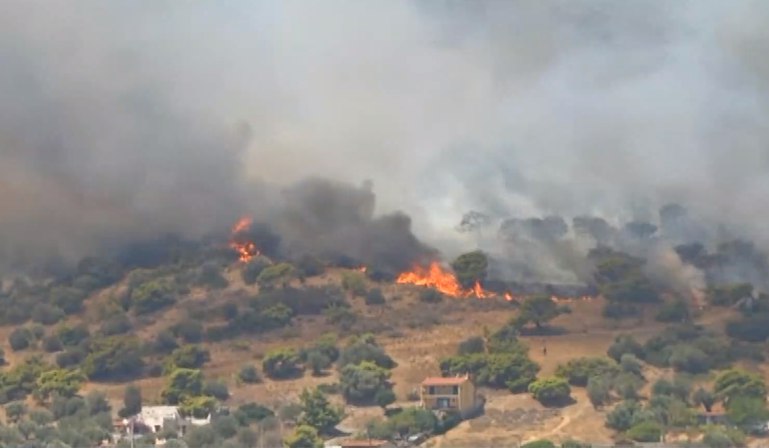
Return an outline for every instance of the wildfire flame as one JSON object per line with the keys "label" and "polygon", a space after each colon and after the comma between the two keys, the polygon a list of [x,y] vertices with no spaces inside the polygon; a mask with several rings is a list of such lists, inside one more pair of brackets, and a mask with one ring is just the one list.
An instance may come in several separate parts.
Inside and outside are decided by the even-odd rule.
{"label": "wildfire flame", "polygon": [[504,295],[505,300],[509,301],[513,301],[514,299],[513,295],[509,292],[505,292]]}
{"label": "wildfire flame", "polygon": [[491,297],[492,294],[484,290],[479,282],[476,282],[473,288],[469,290],[463,289],[453,273],[443,269],[438,262],[432,262],[427,268],[420,266],[416,266],[410,271],[401,273],[395,281],[400,284],[410,284],[431,287],[446,295],[454,297],[467,297],[474,296],[478,298],[484,298]]}
{"label": "wildfire flame", "polygon": [[232,229],[229,247],[236,251],[239,256],[239,261],[246,263],[256,256],[260,255],[260,252],[254,243],[243,239],[243,234],[250,229],[253,222],[252,218],[244,217],[238,220]]}
{"label": "wildfire flame", "polygon": [[367,271],[367,267],[365,266],[361,266],[357,268],[358,271],[364,273],[368,272]]}

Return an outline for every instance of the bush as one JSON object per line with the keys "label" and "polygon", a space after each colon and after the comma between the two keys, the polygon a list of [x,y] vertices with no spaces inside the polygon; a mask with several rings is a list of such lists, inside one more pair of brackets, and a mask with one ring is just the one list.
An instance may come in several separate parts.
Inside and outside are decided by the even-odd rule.
{"label": "bush", "polygon": [[537,440],[535,441],[529,442],[522,445],[521,444],[521,448],[556,448],[556,445],[552,442],[548,440]]}
{"label": "bush", "polygon": [[105,336],[109,336],[126,334],[132,330],[133,326],[127,315],[121,313],[113,316],[104,321],[100,327],[99,333]]}
{"label": "bush", "polygon": [[144,283],[131,290],[130,295],[130,301],[135,313],[140,315],[154,312],[171,305],[175,303],[176,299],[173,289],[168,281],[157,280],[153,280]]}
{"label": "bush", "polygon": [[358,317],[358,315],[351,309],[345,306],[335,306],[327,309],[325,313],[327,323],[331,325],[337,326],[344,331],[349,331],[356,322]]}
{"label": "bush", "polygon": [[262,257],[256,257],[247,263],[243,268],[241,274],[244,283],[248,285],[252,285],[256,283],[258,277],[262,271],[270,265],[270,261]]}
{"label": "bush", "polygon": [[673,348],[669,360],[670,364],[675,370],[695,374],[707,372],[711,366],[710,360],[707,354],[698,348],[681,344]]}
{"label": "bush", "polygon": [[488,266],[488,259],[485,253],[479,250],[460,255],[450,264],[453,269],[460,284],[467,289],[472,287],[477,282],[483,282],[486,278]]}
{"label": "bush", "polygon": [[275,413],[270,409],[264,406],[251,402],[239,406],[237,410],[234,413],[235,418],[239,421],[242,426],[247,426],[251,423],[259,422],[267,418],[275,417]]}
{"label": "bush", "polygon": [[570,388],[568,383],[565,379],[558,377],[553,377],[549,378],[542,378],[531,383],[528,387],[528,389],[535,399],[546,405],[561,405],[567,402],[570,398]]}
{"label": "bush", "polygon": [[638,403],[634,401],[624,401],[618,405],[610,412],[606,415],[606,425],[610,428],[620,431],[625,431],[631,428],[635,420],[635,415],[641,411],[640,407]]}
{"label": "bush", "polygon": [[257,277],[257,283],[261,286],[267,288],[271,287],[280,282],[287,282],[294,273],[294,267],[288,263],[279,263],[267,267],[261,271]]}
{"label": "bush", "polygon": [[82,308],[82,304],[88,294],[78,288],[58,286],[51,289],[49,298],[51,303],[59,308],[66,314],[73,314],[79,312]]}
{"label": "bush", "polygon": [[83,323],[72,327],[66,325],[62,325],[57,328],[56,334],[65,347],[70,347],[79,345],[88,339],[90,336],[88,329]]}
{"label": "bush", "polygon": [[325,270],[325,266],[318,259],[313,256],[309,255],[304,255],[297,260],[296,265],[298,272],[302,277],[312,277],[317,276],[323,274]]}
{"label": "bush", "polygon": [[769,314],[759,314],[728,322],[726,328],[726,333],[729,337],[743,341],[750,342],[765,342],[769,336]]}
{"label": "bush", "polygon": [[253,384],[261,382],[261,377],[255,365],[249,364],[250,365],[245,365],[239,370],[238,378],[245,383],[249,384]]}
{"label": "bush", "polygon": [[620,367],[624,372],[633,374],[637,376],[642,377],[643,367],[642,363],[634,354],[630,353],[624,353],[620,359]]}
{"label": "bush", "polygon": [[566,365],[559,365],[556,371],[556,375],[567,379],[570,384],[577,386],[586,386],[590,378],[596,376],[601,376],[612,377],[619,372],[619,368],[615,362],[608,358],[592,358],[584,357],[575,359],[569,360]]}
{"label": "bush", "polygon": [[579,442],[574,440],[566,440],[561,444],[561,448],[591,448],[591,445],[586,443]]}
{"label": "bush", "polygon": [[607,352],[608,356],[618,362],[620,361],[623,354],[628,353],[635,355],[638,358],[645,359],[643,346],[639,343],[630,335],[620,335],[615,338],[613,343],[609,348]]}
{"label": "bush", "polygon": [[659,423],[651,421],[643,421],[633,425],[626,433],[626,436],[631,439],[640,442],[657,442],[661,441],[662,429]]}
{"label": "bush", "polygon": [[185,345],[173,351],[167,361],[167,371],[171,371],[177,368],[182,368],[193,369],[202,367],[207,362],[210,360],[210,353],[208,350],[196,345]]}
{"label": "bush", "polygon": [[51,353],[60,351],[63,347],[62,343],[56,335],[51,335],[43,339],[43,349],[47,352]]}
{"label": "bush", "polygon": [[215,289],[222,289],[227,287],[229,283],[225,277],[221,274],[221,268],[217,263],[211,262],[204,263],[198,270],[195,283],[199,286],[207,287]]}
{"label": "bush", "polygon": [[640,310],[637,306],[628,303],[610,302],[604,306],[602,313],[603,317],[610,319],[621,319],[639,316]]}
{"label": "bush", "polygon": [[300,395],[300,399],[302,407],[302,414],[299,423],[301,425],[308,425],[319,430],[321,433],[328,434],[332,433],[336,425],[342,420],[343,414],[342,410],[332,407],[327,398],[322,392],[317,389],[312,390],[304,389]]}
{"label": "bush", "polygon": [[385,353],[384,349],[378,346],[372,335],[362,335],[355,339],[340,353],[338,365],[340,370],[347,365],[352,364],[356,365],[365,361],[369,361],[385,369],[393,369],[396,365],[395,361]]}
{"label": "bush", "polygon": [[199,343],[203,338],[203,326],[200,321],[192,319],[185,319],[172,327],[171,330],[175,337],[179,337],[186,343]]}
{"label": "bush", "polygon": [[442,301],[443,296],[440,292],[433,288],[425,288],[420,291],[419,300],[426,303],[437,303]]}
{"label": "bush", "polygon": [[227,385],[223,382],[215,380],[209,380],[205,385],[202,392],[206,395],[212,396],[216,398],[221,401],[224,401],[228,399],[230,395]]}
{"label": "bush", "polygon": [[390,374],[388,370],[382,368],[371,362],[365,361],[357,365],[347,365],[341,371],[339,380],[343,396],[348,402],[356,404],[372,404],[375,398],[382,390],[389,389],[388,381]]}
{"label": "bush", "polygon": [[83,349],[77,348],[70,348],[60,353],[56,357],[56,364],[61,368],[67,368],[76,366],[82,363],[85,358],[87,357],[87,353]]}
{"label": "bush", "polygon": [[721,426],[712,426],[707,428],[703,439],[703,443],[710,448],[728,448],[745,446],[745,436],[742,432],[735,428],[729,428]]}
{"label": "bush", "polygon": [[450,357],[441,361],[440,366],[443,376],[451,376],[468,373],[474,375],[476,384],[497,388],[507,388],[514,392],[522,392],[527,390],[529,384],[533,382],[540,367],[529,359],[525,354],[516,353],[512,354],[504,353],[495,353],[493,354],[476,354]]}
{"label": "bush", "polygon": [[690,314],[688,306],[685,300],[681,299],[677,299],[673,301],[663,304],[658,311],[655,317],[656,320],[662,322],[683,322],[689,318]]}
{"label": "bush", "polygon": [[86,358],[83,365],[83,371],[91,380],[109,380],[130,379],[141,373],[144,366],[138,341],[134,338],[115,336],[99,339],[92,343],[90,354]]}
{"label": "bush", "polygon": [[156,335],[155,339],[152,343],[152,350],[156,353],[161,354],[170,353],[179,347],[175,337],[170,330],[162,330]]}
{"label": "bush", "polygon": [[365,303],[368,305],[382,305],[386,303],[385,298],[380,288],[373,288],[366,293],[365,298]]}
{"label": "bush", "polygon": [[483,337],[471,337],[459,343],[457,354],[464,355],[480,353],[485,353],[485,343]]}
{"label": "bush", "polygon": [[292,349],[277,349],[267,353],[263,360],[262,367],[265,374],[269,377],[275,379],[282,379],[289,378],[300,375],[304,370],[297,352]]}
{"label": "bush", "polygon": [[28,328],[24,327],[18,327],[12,331],[9,335],[9,342],[11,347],[13,351],[18,351],[26,349],[30,347],[34,341],[34,336]]}
{"label": "bush", "polygon": [[590,401],[594,408],[599,408],[608,402],[610,398],[610,392],[611,388],[610,381],[604,377],[598,376],[588,378],[587,389],[587,394]]}
{"label": "bush", "polygon": [[354,296],[361,296],[366,293],[366,289],[365,278],[363,274],[359,272],[348,272],[342,272],[342,280],[341,284],[343,289],[349,292]]}
{"label": "bush", "polygon": [[33,321],[45,325],[52,325],[60,321],[65,315],[64,311],[61,308],[48,304],[41,303],[36,305],[32,311],[32,315],[31,316]]}

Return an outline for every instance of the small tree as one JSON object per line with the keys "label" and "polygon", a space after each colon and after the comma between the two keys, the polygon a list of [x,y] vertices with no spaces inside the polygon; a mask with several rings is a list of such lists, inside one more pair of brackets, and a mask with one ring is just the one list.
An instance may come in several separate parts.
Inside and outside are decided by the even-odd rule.
{"label": "small tree", "polygon": [[488,259],[485,253],[481,251],[474,251],[461,255],[450,264],[455,273],[460,284],[465,288],[471,288],[477,282],[482,282],[486,278],[488,266]]}
{"label": "small tree", "polygon": [[364,276],[361,272],[344,272],[342,275],[342,288],[347,291],[351,293],[352,296],[363,296],[366,292],[366,288]]}
{"label": "small tree", "polygon": [[538,295],[526,299],[521,306],[519,315],[516,321],[517,325],[522,326],[533,322],[535,326],[538,330],[546,323],[558,316],[562,312],[554,301],[546,295]]}
{"label": "small tree", "polygon": [[384,389],[389,389],[388,379],[390,375],[389,371],[369,361],[364,361],[357,365],[347,365],[342,369],[340,377],[340,384],[342,393],[346,400],[352,403],[369,403],[373,402],[378,393]]}
{"label": "small tree", "polygon": [[716,401],[715,395],[711,392],[700,387],[694,393],[692,397],[695,404],[703,406],[706,412],[711,412],[712,408]]}
{"label": "small tree", "polygon": [[570,388],[568,383],[565,379],[558,377],[553,377],[549,378],[545,378],[535,381],[529,385],[528,389],[535,399],[546,405],[559,405],[565,403],[570,397]]}
{"label": "small tree", "polygon": [[638,442],[660,442],[662,434],[662,429],[659,423],[651,421],[643,421],[633,425],[626,433],[627,437]]}
{"label": "small tree", "polygon": [[264,373],[271,378],[280,379],[289,378],[301,374],[303,368],[299,357],[294,349],[278,349],[268,352],[264,358],[262,365]]}
{"label": "small tree", "polygon": [[241,369],[238,376],[241,381],[248,384],[253,384],[261,382],[261,378],[257,369],[255,365],[250,364],[248,365],[244,365]]}
{"label": "small tree", "polygon": [[20,327],[15,329],[10,333],[9,338],[9,342],[11,347],[13,351],[18,351],[26,349],[31,345],[34,340],[34,336],[28,328]]}
{"label": "small tree", "polygon": [[311,368],[313,376],[319,376],[327,369],[331,366],[331,360],[322,352],[318,350],[311,350],[307,355],[307,362]]}
{"label": "small tree", "polygon": [[299,425],[294,431],[294,432],[286,437],[283,442],[286,448],[323,448],[323,440],[319,437],[318,432],[314,427],[306,425]]}
{"label": "small tree", "polygon": [[599,376],[588,378],[587,389],[587,394],[590,401],[594,408],[599,408],[608,402],[610,395],[610,382],[605,377]]}
{"label": "small tree", "polygon": [[380,389],[376,394],[374,399],[378,406],[385,408],[396,401],[395,393],[391,389],[387,388],[388,389]]}
{"label": "small tree", "polygon": [[203,387],[203,376],[200,370],[190,369],[176,369],[170,374],[166,387],[161,394],[165,402],[169,404],[180,404],[185,398],[197,396],[201,394]]}
{"label": "small tree", "polygon": [[307,425],[316,429],[321,433],[330,433],[334,428],[342,419],[342,411],[331,406],[325,394],[316,388],[312,390],[304,389],[300,396],[300,400],[302,407],[302,414],[299,421],[300,425]]}
{"label": "small tree", "polygon": [[631,428],[635,420],[636,414],[641,411],[638,403],[634,401],[624,401],[616,406],[612,411],[607,414],[606,419],[606,425],[610,428],[620,431],[625,431]]}
{"label": "small tree", "polygon": [[380,288],[373,288],[366,293],[365,300],[366,305],[382,305],[386,303],[385,298]]}

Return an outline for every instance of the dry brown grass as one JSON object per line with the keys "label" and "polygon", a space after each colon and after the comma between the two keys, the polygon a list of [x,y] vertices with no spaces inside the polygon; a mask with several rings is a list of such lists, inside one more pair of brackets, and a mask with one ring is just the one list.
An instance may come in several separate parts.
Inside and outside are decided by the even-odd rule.
{"label": "dry brown grass", "polygon": [[[441,303],[428,304],[417,301],[418,289],[396,285],[378,285],[388,299],[385,306],[366,306],[362,297],[349,300],[360,317],[352,332],[371,331],[377,333],[378,341],[399,365],[391,372],[396,395],[402,403],[426,375],[439,375],[439,359],[455,353],[458,343],[469,337],[481,335],[485,326],[492,330],[505,324],[517,312],[515,306],[502,300],[448,299]],[[497,446],[547,437],[553,440],[580,439],[595,442],[609,442],[612,434],[604,426],[605,412],[593,410],[582,388],[574,388],[575,403],[557,411],[546,410],[527,395],[513,395],[504,391],[483,391],[488,400],[486,416],[464,423],[447,434],[430,441],[431,446]],[[207,378],[220,378],[228,383],[232,396],[228,404],[234,406],[253,401],[277,407],[294,400],[304,388],[337,381],[335,371],[324,377],[312,377],[309,373],[301,378],[283,381],[265,379],[263,383],[248,385],[237,382],[237,373],[244,364],[260,365],[263,354],[276,347],[303,347],[311,344],[317,336],[331,330],[323,316],[298,318],[291,330],[205,345],[211,352],[212,359],[203,369]],[[601,318],[602,301],[570,303],[573,313],[561,316],[552,323],[564,332],[551,336],[522,336],[529,346],[532,359],[542,366],[541,375],[551,375],[560,363],[582,356],[603,356],[616,335],[624,332],[633,334],[643,341],[665,327],[650,318],[616,324]],[[237,268],[232,268],[224,274],[231,283],[226,289],[217,291],[194,290],[174,307],[155,314],[133,333],[148,342],[160,331],[186,317],[189,309],[195,304],[217,305],[255,295],[259,287],[244,285]],[[94,295],[87,300],[85,314],[93,330],[99,325],[99,312],[125,285],[121,284]],[[362,428],[369,419],[382,415],[378,408],[347,408],[346,428]],[[159,402],[164,378],[148,378],[134,382],[142,388],[145,403]],[[100,384],[87,384],[86,390],[98,389],[106,392],[116,409],[120,407],[125,384]],[[305,286],[339,284],[340,270],[331,270],[324,275],[306,280]],[[6,340],[12,328],[0,326],[0,342],[10,363],[15,363],[27,355],[12,352]],[[702,321],[710,325],[720,325],[730,314],[719,311],[702,315]],[[751,368],[761,372],[769,381],[769,367],[754,363]],[[650,370],[650,379],[667,373],[663,371]],[[541,350],[545,343],[547,347],[547,356]],[[207,319],[206,324],[217,323]]]}

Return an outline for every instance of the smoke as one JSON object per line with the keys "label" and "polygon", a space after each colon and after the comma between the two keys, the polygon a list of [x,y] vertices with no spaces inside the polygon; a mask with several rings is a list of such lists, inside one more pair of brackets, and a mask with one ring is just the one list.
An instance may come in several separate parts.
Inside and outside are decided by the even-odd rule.
{"label": "smoke", "polygon": [[[769,4],[760,0],[651,2],[595,0],[433,2],[332,0],[321,2],[280,1],[190,2],[76,1],[10,0],[0,8],[0,244],[6,255],[83,254],[170,231],[194,236],[226,225],[245,210],[289,210],[296,215],[256,217],[277,225],[293,248],[323,249],[348,242],[326,224],[360,223],[350,230],[355,254],[384,251],[360,247],[371,233],[399,227],[392,238],[405,244],[412,233],[449,256],[488,243],[492,236],[454,230],[464,212],[477,209],[498,223],[510,218],[596,216],[617,229],[632,221],[656,221],[658,207],[670,202],[684,203],[705,222],[723,222],[730,232],[748,235],[763,249],[769,242],[760,205],[768,200],[769,66],[765,61]],[[527,239],[528,246],[506,245],[500,252],[568,280],[586,276],[575,267],[588,236],[550,240]],[[356,184],[370,178],[376,190],[376,211],[369,193],[358,191],[343,205],[317,208],[328,199],[306,190],[309,176]],[[594,238],[620,238],[596,221],[585,224]],[[312,244],[310,232],[320,230],[328,239]],[[715,223],[701,230],[716,239]],[[306,204],[312,211],[297,210],[293,204]]]}

